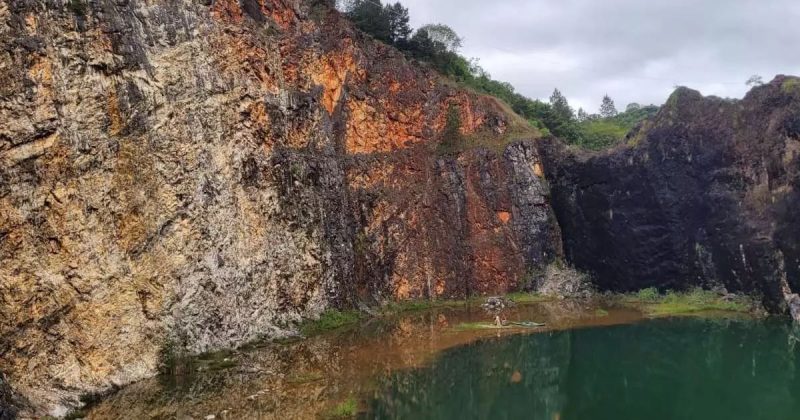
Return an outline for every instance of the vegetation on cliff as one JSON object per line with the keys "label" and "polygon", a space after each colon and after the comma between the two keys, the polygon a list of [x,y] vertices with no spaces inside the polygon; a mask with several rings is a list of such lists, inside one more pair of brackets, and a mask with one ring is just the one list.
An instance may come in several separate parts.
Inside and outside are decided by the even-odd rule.
{"label": "vegetation on cliff", "polygon": [[600,149],[612,146],[622,141],[629,132],[641,122],[656,115],[661,107],[653,105],[642,106],[633,103],[628,105],[625,111],[620,113],[615,112],[597,115],[587,115],[579,110],[577,118],[577,124],[580,131],[578,145],[590,149]]}
{"label": "vegetation on cliff", "polygon": [[[424,25],[415,31],[409,26],[409,10],[400,3],[383,4],[378,0],[344,0],[339,6],[353,23],[361,30],[371,35],[376,39],[396,47],[409,57],[433,68],[443,75],[472,90],[495,97],[508,104],[513,112],[523,117],[542,134],[552,134],[580,147],[591,149],[607,148],[621,142],[629,131],[646,118],[655,115],[659,108],[653,105],[645,106],[630,103],[624,112],[618,114],[612,99],[606,94],[598,114],[588,114],[582,109],[575,111],[557,88],[547,102],[531,99],[516,91],[511,83],[494,80],[488,72],[481,67],[477,58],[468,59],[457,52],[462,45],[462,39],[452,28],[442,23]],[[453,141],[443,146],[446,151],[455,151]],[[446,140],[454,137],[442,135]]]}

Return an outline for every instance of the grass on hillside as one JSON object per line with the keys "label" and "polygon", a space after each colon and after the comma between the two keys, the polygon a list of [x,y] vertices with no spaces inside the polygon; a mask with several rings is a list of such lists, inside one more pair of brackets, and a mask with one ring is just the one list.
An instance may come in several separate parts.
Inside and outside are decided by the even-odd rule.
{"label": "grass on hillside", "polygon": [[784,93],[800,93],[800,79],[796,78],[789,78],[783,82],[781,87]]}
{"label": "grass on hillside", "polygon": [[648,288],[632,293],[624,294],[618,297],[619,301],[625,305],[637,307],[652,316],[660,316],[686,314],[708,311],[751,312],[754,305],[750,298],[742,296],[725,297],[715,292],[697,288],[684,292],[677,292],[671,291],[661,295],[655,288]]}
{"label": "grass on hillside", "polygon": [[302,373],[298,374],[291,375],[286,379],[287,383],[294,384],[303,384],[307,383],[316,382],[325,379],[325,377],[318,373]]}
{"label": "grass on hillside", "polygon": [[526,122],[527,126],[510,124],[505,133],[499,134],[487,129],[482,130],[466,135],[462,135],[461,138],[455,141],[440,141],[436,150],[440,155],[455,155],[465,151],[480,148],[484,148],[499,154],[503,152],[508,144],[518,140],[535,139],[542,137],[541,131]]}
{"label": "grass on hillside", "polygon": [[621,142],[630,130],[630,128],[615,121],[607,120],[597,120],[595,121],[589,121],[581,123],[580,126],[582,137],[578,145],[584,148],[592,150],[598,150],[608,148]]}
{"label": "grass on hillside", "polygon": [[466,90],[489,99],[494,102],[495,106],[506,116],[506,132],[499,134],[489,129],[483,129],[466,135],[460,133],[462,126],[460,116],[448,114],[448,121],[436,148],[436,152],[441,155],[454,155],[469,150],[480,148],[484,148],[501,154],[507,145],[517,140],[542,138],[546,133],[547,129],[542,127],[537,121],[529,120],[516,113],[510,105],[502,99],[477,89],[469,85],[453,81],[443,76],[442,82],[451,86]]}

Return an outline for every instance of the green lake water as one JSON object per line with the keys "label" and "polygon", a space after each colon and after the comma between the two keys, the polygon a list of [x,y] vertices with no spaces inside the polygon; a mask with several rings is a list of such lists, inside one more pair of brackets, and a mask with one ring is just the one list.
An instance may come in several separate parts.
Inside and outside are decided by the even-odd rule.
{"label": "green lake water", "polygon": [[800,377],[797,340],[800,332],[786,320],[730,320],[694,318],[673,318],[644,321],[632,324],[570,330],[488,339],[445,351],[424,367],[392,372],[384,376],[367,402],[366,418],[393,419],[537,419],[557,420],[612,419],[616,420],[717,419],[800,419]]}

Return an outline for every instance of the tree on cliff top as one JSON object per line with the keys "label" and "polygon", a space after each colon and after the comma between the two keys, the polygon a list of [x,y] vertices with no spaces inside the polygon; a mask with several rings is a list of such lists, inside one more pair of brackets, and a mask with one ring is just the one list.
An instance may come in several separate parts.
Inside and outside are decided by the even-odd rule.
{"label": "tree on cliff top", "polygon": [[[572,143],[580,143],[580,132],[574,113],[564,96],[557,89],[549,104],[538,100],[533,100],[515,91],[511,84],[495,80],[478,64],[477,60],[468,60],[457,52],[463,45],[463,39],[450,27],[441,23],[425,25],[413,32],[413,36],[409,37],[412,32],[408,24],[408,10],[399,3],[385,5],[378,0],[341,0],[340,7],[359,29],[382,41],[395,46],[409,56],[426,63],[443,75],[459,83],[463,83],[478,91],[494,96],[508,103],[514,112],[525,118],[532,125],[539,129],[541,133],[551,133]],[[450,134],[450,139],[459,136]]]}
{"label": "tree on cliff top", "polygon": [[387,4],[384,8],[384,13],[388,14],[389,26],[389,30],[392,44],[401,45],[408,42],[412,32],[409,22],[410,20],[408,8],[403,7],[401,3],[396,2],[392,5]]}
{"label": "tree on cliff top", "polygon": [[610,118],[616,116],[618,113],[615,106],[614,102],[607,94],[603,98],[600,108],[599,112],[602,118]]}
{"label": "tree on cliff top", "polygon": [[408,42],[412,30],[409,24],[409,14],[408,9],[398,2],[384,5],[378,0],[350,0],[342,6],[345,13],[358,28],[380,40],[393,45],[400,46]]}
{"label": "tree on cliff top", "polygon": [[746,82],[746,86],[751,87],[760,86],[764,84],[762,76],[758,75],[752,75]]}
{"label": "tree on cliff top", "polygon": [[346,7],[346,14],[355,25],[360,29],[378,39],[386,42],[390,42],[390,33],[388,15],[384,12],[384,8],[379,2],[368,0],[352,0]]}
{"label": "tree on cliff top", "polygon": [[453,29],[446,25],[438,23],[436,24],[427,24],[421,27],[416,31],[419,33],[426,33],[428,38],[435,43],[442,45],[445,49],[447,51],[455,53],[462,47],[462,39]]}
{"label": "tree on cliff top", "polygon": [[549,129],[551,133],[566,140],[571,143],[577,142],[580,137],[577,122],[574,111],[569,104],[567,98],[556,88],[550,98],[550,106],[541,110],[541,113],[537,116],[544,124]]}
{"label": "tree on cliff top", "polygon": [[565,96],[556,88],[550,98],[550,104],[555,114],[560,118],[564,120],[570,120],[574,118],[574,114],[573,110],[570,106]]}

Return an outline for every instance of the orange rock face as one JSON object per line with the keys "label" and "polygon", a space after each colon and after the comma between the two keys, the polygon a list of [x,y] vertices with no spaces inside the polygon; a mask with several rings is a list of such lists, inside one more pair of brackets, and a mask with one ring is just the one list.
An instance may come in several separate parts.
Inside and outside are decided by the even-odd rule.
{"label": "orange rock face", "polygon": [[[185,4],[102,0],[71,8],[34,0],[13,8],[0,8],[0,77],[0,331],[0,374],[7,376],[27,415],[60,415],[79,404],[78,396],[153,375],[165,349],[194,353],[238,345],[262,336],[278,337],[292,333],[297,322],[335,305],[376,304],[393,299],[454,297],[506,291],[524,286],[529,273],[558,255],[557,228],[552,221],[537,155],[529,142],[509,143],[505,134],[513,119],[496,100],[443,84],[439,75],[414,65],[399,52],[356,31],[336,11],[297,0],[223,0]],[[443,152],[441,134],[450,108],[458,107],[465,144],[456,145],[459,152]],[[470,147],[475,140],[496,151]]]}

